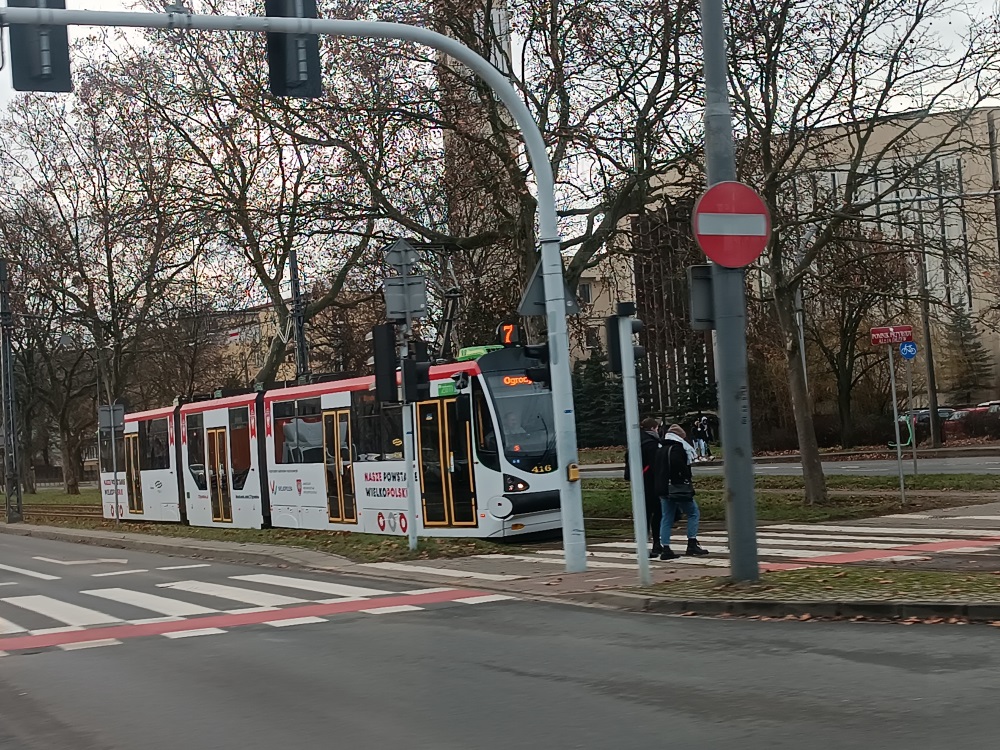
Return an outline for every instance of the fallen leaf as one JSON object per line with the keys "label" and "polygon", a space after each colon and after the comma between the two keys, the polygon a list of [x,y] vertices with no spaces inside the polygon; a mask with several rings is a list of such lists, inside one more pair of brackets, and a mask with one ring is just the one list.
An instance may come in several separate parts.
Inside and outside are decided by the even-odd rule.
{"label": "fallen leaf", "polygon": [[696,615],[698,614],[694,611],[689,611],[681,613],[681,616],[687,617]]}
{"label": "fallen leaf", "polygon": [[811,614],[807,613],[805,613],[798,617],[799,621],[807,621],[812,619],[812,618]]}

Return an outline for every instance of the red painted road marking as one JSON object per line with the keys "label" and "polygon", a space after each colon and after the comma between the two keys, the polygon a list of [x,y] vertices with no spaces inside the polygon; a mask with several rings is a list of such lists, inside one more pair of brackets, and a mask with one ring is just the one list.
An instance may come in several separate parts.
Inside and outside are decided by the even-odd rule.
{"label": "red painted road marking", "polygon": [[815,558],[809,558],[808,563],[813,564],[834,564],[873,561],[902,554],[942,552],[960,548],[975,547],[994,547],[1000,545],[1000,537],[988,539],[964,540],[959,539],[937,542],[896,547],[879,550],[866,550],[855,552],[841,553]]}
{"label": "red painted road marking", "polygon": [[356,612],[372,608],[373,604],[380,608],[396,605],[415,605],[447,602],[483,594],[481,590],[453,589],[414,595],[401,594],[397,596],[322,604],[295,606],[284,610],[207,616],[178,621],[94,628],[72,632],[53,633],[41,635],[0,638],[0,651],[47,648],[100,639],[124,639],[215,628],[228,628],[274,622],[282,620]]}

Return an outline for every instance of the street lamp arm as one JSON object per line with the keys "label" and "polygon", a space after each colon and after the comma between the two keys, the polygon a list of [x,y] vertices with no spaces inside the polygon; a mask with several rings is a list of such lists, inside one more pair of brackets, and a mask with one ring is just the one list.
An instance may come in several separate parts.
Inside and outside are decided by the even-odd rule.
{"label": "street lamp arm", "polygon": [[507,108],[520,130],[537,189],[536,205],[546,310],[554,421],[558,462],[564,474],[560,497],[567,572],[586,571],[586,550],[573,399],[560,238],[556,215],[553,172],[543,137],[529,110],[506,76],[480,55],[456,40],[429,29],[397,23],[330,19],[203,15],[185,12],[147,13],[0,7],[0,23],[51,26],[83,26],[149,28],[176,30],[243,31],[404,40],[424,45],[444,53],[470,68],[491,88]]}

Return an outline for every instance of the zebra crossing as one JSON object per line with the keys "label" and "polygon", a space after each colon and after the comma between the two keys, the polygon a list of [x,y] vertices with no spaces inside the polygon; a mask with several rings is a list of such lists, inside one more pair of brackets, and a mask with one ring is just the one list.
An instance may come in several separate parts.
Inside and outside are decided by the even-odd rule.
{"label": "zebra crossing", "polygon": [[[762,561],[778,564],[810,564],[868,562],[926,562],[938,555],[961,554],[1000,554],[1000,529],[908,526],[870,526],[827,524],[779,524],[760,528],[757,533],[758,555]],[[699,542],[712,554],[702,557],[680,557],[666,561],[653,558],[654,564],[662,566],[728,567],[729,548],[727,532],[723,531],[699,533]],[[588,544],[588,566],[594,568],[635,569],[635,541],[609,541]],[[487,555],[480,558],[559,565],[563,564],[564,551],[560,548],[506,555]],[[684,541],[675,534],[674,551],[682,553]]]}
{"label": "zebra crossing", "polygon": [[[0,655],[19,650],[53,647],[68,650],[118,644],[125,638],[154,634],[173,639],[222,634],[237,626],[255,624],[283,628],[324,623],[337,614],[383,615],[422,611],[440,606],[473,605],[515,598],[469,589],[443,587],[394,590],[279,574],[246,574],[227,576],[224,583],[191,578],[157,583],[136,578],[133,586],[96,586],[39,593],[15,594],[13,588],[0,594]],[[86,580],[101,583],[100,573]]]}

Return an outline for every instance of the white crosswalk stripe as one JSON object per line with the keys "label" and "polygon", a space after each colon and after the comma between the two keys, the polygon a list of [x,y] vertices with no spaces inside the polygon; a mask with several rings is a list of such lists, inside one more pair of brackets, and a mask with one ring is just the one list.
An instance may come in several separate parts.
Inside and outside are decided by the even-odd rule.
{"label": "white crosswalk stripe", "polygon": [[159,587],[222,598],[260,607],[270,607],[297,604],[301,604],[308,600],[250,589],[219,584],[191,580],[158,584]]}
{"label": "white crosswalk stripe", "polygon": [[120,618],[110,616],[104,613],[89,609],[46,596],[38,595],[5,598],[0,601],[44,616],[72,627],[84,627],[122,622]]}
{"label": "white crosswalk stripe", "polygon": [[216,613],[218,610],[179,600],[127,589],[117,588],[83,591],[81,593],[129,605],[161,614],[165,616],[182,617]]}
{"label": "white crosswalk stripe", "polygon": [[272,586],[290,588],[326,594],[330,596],[355,597],[371,597],[389,594],[394,592],[384,590],[339,584],[327,581],[320,581],[267,574],[254,574],[250,575],[232,576],[232,580],[244,581]]}
{"label": "white crosswalk stripe", "polygon": [[8,620],[0,618],[0,635],[20,633],[26,632],[27,629]]}
{"label": "white crosswalk stripe", "polygon": [[3,570],[17,574],[37,579],[50,581],[55,580],[60,580],[59,576],[52,575],[8,565],[4,564],[0,564],[0,570]]}

